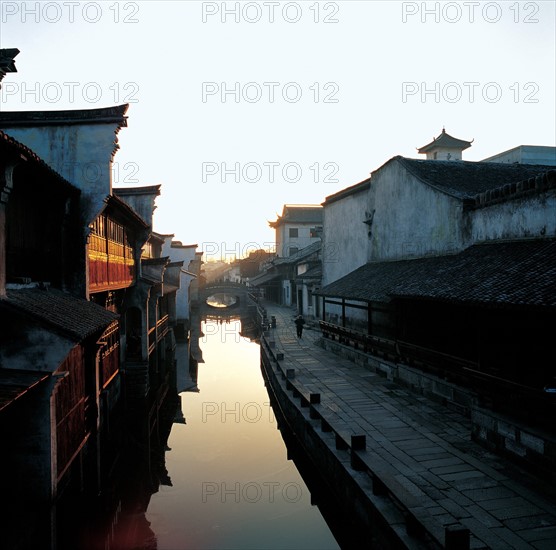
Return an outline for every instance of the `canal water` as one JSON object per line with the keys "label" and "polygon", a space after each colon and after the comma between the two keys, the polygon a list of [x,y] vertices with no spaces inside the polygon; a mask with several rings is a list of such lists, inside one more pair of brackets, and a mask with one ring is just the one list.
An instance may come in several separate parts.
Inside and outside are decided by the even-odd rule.
{"label": "canal water", "polygon": [[265,388],[260,368],[260,350],[258,344],[241,336],[240,320],[222,321],[203,322],[200,342],[204,363],[199,364],[195,380],[189,380],[190,391],[181,393],[182,409],[187,424],[173,424],[164,460],[170,481],[151,497],[146,516],[156,540],[155,547],[159,550],[194,549],[331,549],[339,547],[317,506],[311,504],[311,493],[288,454]]}

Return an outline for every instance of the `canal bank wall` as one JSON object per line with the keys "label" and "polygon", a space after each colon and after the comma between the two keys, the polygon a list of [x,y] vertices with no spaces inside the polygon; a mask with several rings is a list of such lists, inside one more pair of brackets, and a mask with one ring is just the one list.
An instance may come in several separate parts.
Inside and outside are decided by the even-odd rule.
{"label": "canal bank wall", "polygon": [[[363,533],[355,547],[418,548],[521,548],[552,548],[556,526],[556,503],[547,490],[547,482],[532,475],[474,442],[472,435],[474,422],[458,408],[401,384],[396,373],[357,364],[345,357],[319,347],[320,331],[305,330],[301,339],[295,336],[295,310],[265,302],[261,317],[276,323],[263,322],[263,334],[261,338],[261,364],[273,405],[293,432],[296,440],[324,479],[339,510],[346,509]],[[390,362],[385,358],[377,358],[387,366]]]}
{"label": "canal bank wall", "polygon": [[[358,459],[357,446],[361,447],[361,439],[347,428],[340,430],[334,429],[319,409],[316,394],[296,384],[294,371],[285,366],[282,352],[276,351],[275,344],[269,336],[261,337],[261,367],[273,407],[278,407],[283,418],[309,457],[313,457],[313,464],[321,476],[325,479],[338,505],[352,520],[358,530],[363,530],[369,534],[364,546],[380,548],[442,548],[444,535],[439,529],[427,529],[427,519],[420,517],[422,510],[408,508],[389,491],[377,476],[373,477]],[[399,491],[406,492],[400,486]]]}

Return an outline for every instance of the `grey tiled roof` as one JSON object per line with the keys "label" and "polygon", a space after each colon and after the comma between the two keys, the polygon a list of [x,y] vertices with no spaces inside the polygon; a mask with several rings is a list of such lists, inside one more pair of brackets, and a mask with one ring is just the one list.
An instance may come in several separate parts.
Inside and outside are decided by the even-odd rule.
{"label": "grey tiled roof", "polygon": [[387,301],[392,297],[428,299],[462,303],[471,303],[484,305],[511,306],[556,307],[556,239],[513,241],[475,245],[458,254],[438,257],[366,264],[343,278],[324,287],[319,294],[363,301]]}
{"label": "grey tiled roof", "polygon": [[55,110],[37,111],[0,111],[0,128],[10,128],[24,126],[69,125],[73,124],[88,123],[100,124],[107,123],[118,123],[118,129],[127,126],[127,118],[126,113],[130,104],[125,104],[116,106],[88,109]]}
{"label": "grey tiled roof", "polygon": [[255,276],[249,279],[249,286],[258,286],[266,283],[270,281],[281,277],[281,275],[278,271],[270,270],[271,271],[266,271]]}
{"label": "grey tiled roof", "polygon": [[341,190],[331,195],[327,196],[322,204],[324,207],[332,203],[345,198],[352,195],[366,191],[369,189],[371,182],[371,178],[368,178],[358,183]]}
{"label": "grey tiled roof", "polygon": [[312,279],[316,279],[320,280],[322,277],[322,267],[323,266],[319,265],[313,267],[309,269],[304,273],[303,274],[297,275],[297,279],[305,279],[303,280]]}
{"label": "grey tiled roof", "polygon": [[482,162],[425,160],[411,159],[398,156],[391,160],[396,159],[414,176],[421,181],[442,192],[460,199],[471,199],[481,193],[510,184],[530,179],[555,169],[551,166]]}
{"label": "grey tiled roof", "polygon": [[277,266],[280,265],[293,264],[298,262],[320,251],[322,245],[320,240],[319,240],[300,250],[294,254],[288,257],[279,257],[275,259],[272,263]]}
{"label": "grey tiled roof", "polygon": [[464,140],[459,139],[452,136],[445,132],[445,129],[443,129],[440,135],[431,142],[424,146],[418,149],[418,153],[425,153],[429,151],[438,147],[453,148],[460,148],[464,150],[470,147],[472,142]]}
{"label": "grey tiled roof", "polygon": [[44,290],[37,288],[30,289],[8,290],[6,298],[0,300],[0,306],[4,305],[14,308],[47,325],[79,341],[102,330],[119,317],[118,315],[105,309],[94,303],[54,289]]}
{"label": "grey tiled roof", "polygon": [[314,223],[318,224],[322,223],[323,217],[323,208],[319,205],[285,205],[281,216],[279,216],[275,222],[269,222],[270,227],[275,227],[285,223]]}

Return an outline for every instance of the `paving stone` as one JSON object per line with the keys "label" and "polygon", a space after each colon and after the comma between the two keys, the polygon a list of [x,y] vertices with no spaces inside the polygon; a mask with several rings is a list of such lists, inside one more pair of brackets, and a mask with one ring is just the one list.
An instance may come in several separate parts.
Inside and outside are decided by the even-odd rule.
{"label": "paving stone", "polygon": [[430,460],[420,461],[421,465],[426,468],[432,468],[450,466],[461,464],[462,460],[458,457],[454,457],[446,453],[448,456],[441,458]]}
{"label": "paving stone", "polygon": [[470,517],[473,515],[469,511],[462,507],[450,498],[443,498],[445,499],[438,500],[437,503],[444,508],[457,519],[460,519],[466,517]]}
{"label": "paving stone", "polygon": [[554,516],[547,514],[537,514],[539,515],[524,517],[520,517],[509,519],[503,521],[504,525],[510,529],[517,531],[530,528],[547,527],[552,527],[556,525]]}
{"label": "paving stone", "polygon": [[467,471],[439,475],[440,478],[446,481],[459,481],[468,480],[472,478],[483,478],[486,476],[482,472],[475,470],[469,470]]}
{"label": "paving stone", "polygon": [[494,499],[481,502],[480,506],[486,510],[493,510],[522,506],[528,506],[529,504],[526,500],[521,497],[509,497],[511,498]]}
{"label": "paving stone", "polygon": [[[294,315],[292,310],[268,305],[268,315],[275,315],[281,325],[288,326],[288,330],[275,332],[277,346],[285,355],[283,365],[296,370],[296,386],[300,390],[321,394],[321,409],[326,412],[326,419],[335,429],[347,434],[364,433],[367,437],[367,456],[371,463],[384,461],[408,506],[414,506],[416,498],[428,513],[443,525],[450,525],[458,520],[471,530],[470,548],[550,548],[556,537],[556,506],[539,492],[527,487],[517,468],[507,469],[504,460],[471,441],[471,421],[456,411],[416,394],[388,379],[314,345],[320,334],[317,330],[307,330],[302,341],[296,338],[290,325]],[[537,438],[526,435],[520,444],[535,450],[542,449]],[[497,422],[488,414],[474,413],[474,420],[488,426]],[[350,469],[349,452],[338,452],[339,459]],[[512,426],[501,425],[508,435],[514,434]],[[334,441],[334,434],[322,434],[326,441]]]}
{"label": "paving stone", "polygon": [[521,530],[515,533],[528,542],[543,541],[552,541],[553,547],[554,548],[554,543],[556,540],[556,526],[552,527],[543,527]]}
{"label": "paving stone", "polygon": [[498,536],[507,542],[509,548],[513,548],[521,550],[532,550],[534,547],[529,543],[525,541],[520,537],[514,533],[510,530],[502,527],[503,528],[493,528],[492,531]]}
{"label": "paving stone", "polygon": [[508,546],[507,542],[494,533],[487,527],[475,518],[462,518],[460,522],[461,524],[470,529],[470,531],[490,549],[495,550],[507,550]]}
{"label": "paving stone", "polygon": [[475,468],[464,462],[460,460],[460,464],[456,464],[438,467],[429,468],[431,472],[436,475],[448,474],[471,471],[476,472]]}
{"label": "paving stone", "polygon": [[531,543],[534,548],[540,550],[554,550],[555,542],[554,540],[544,540],[542,541],[536,541],[532,543]]}
{"label": "paving stone", "polygon": [[466,509],[471,515],[485,526],[489,528],[494,527],[501,527],[503,526],[502,522],[495,518],[488,512],[479,506],[477,505],[466,506]]}

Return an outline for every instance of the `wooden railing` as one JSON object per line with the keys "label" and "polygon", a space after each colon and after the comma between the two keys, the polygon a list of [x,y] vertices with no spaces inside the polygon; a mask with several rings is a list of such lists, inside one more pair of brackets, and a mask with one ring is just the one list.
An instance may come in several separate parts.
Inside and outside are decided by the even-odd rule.
{"label": "wooden railing", "polygon": [[148,330],[148,353],[149,355],[154,351],[156,347],[157,339],[156,326],[155,326]]}
{"label": "wooden railing", "polygon": [[391,361],[412,366],[452,383],[468,388],[477,393],[482,405],[504,412],[532,419],[541,424],[546,423],[550,428],[556,411],[556,393],[548,393],[539,388],[525,385],[510,379],[499,376],[480,368],[479,363],[403,341],[386,339],[322,321],[319,324],[324,337]]}
{"label": "wooden railing", "polygon": [[158,320],[157,325],[157,341],[159,341],[168,333],[169,327],[169,315],[167,314],[162,317],[162,318]]}
{"label": "wooden railing", "polygon": [[169,330],[169,315],[167,314],[157,321],[156,326],[149,329],[148,334],[148,351],[149,355],[153,352],[157,344],[160,340],[166,336]]}
{"label": "wooden railing", "polygon": [[338,326],[328,322],[320,321],[320,326],[323,336],[347,345],[351,345],[356,349],[362,349],[362,351],[367,352],[384,357],[386,359],[390,358],[393,359],[398,356],[397,345],[395,341],[371,335],[352,329]]}

